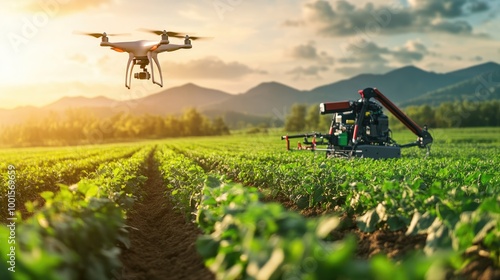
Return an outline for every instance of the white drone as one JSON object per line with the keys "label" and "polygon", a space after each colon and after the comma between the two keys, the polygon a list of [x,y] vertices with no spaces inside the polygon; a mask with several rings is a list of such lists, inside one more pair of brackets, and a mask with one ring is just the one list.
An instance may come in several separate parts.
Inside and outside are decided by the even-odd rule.
{"label": "white drone", "polygon": [[[161,35],[161,40],[159,41],[142,40],[126,42],[109,42],[109,36],[125,35],[123,34],[91,33],[76,32],[77,34],[88,35],[97,38],[103,38],[99,46],[111,47],[111,49],[120,52],[129,52],[129,59],[127,64],[125,80],[125,86],[130,89],[132,74],[134,65],[139,65],[143,72],[134,73],[134,78],[144,80],[149,80],[152,76],[152,82],[162,87],[163,83],[161,68],[157,57],[159,53],[175,51],[181,49],[192,49],[191,40],[204,39],[208,37],[191,37],[188,35],[183,36],[179,32],[151,30],[147,29],[142,29],[142,31],[150,32],[157,35]],[[170,44],[168,37],[184,38],[184,44]],[[153,60],[156,65],[160,76],[160,82],[156,82],[154,74],[154,66],[152,62]],[[151,64],[151,74],[147,71],[146,65]]]}

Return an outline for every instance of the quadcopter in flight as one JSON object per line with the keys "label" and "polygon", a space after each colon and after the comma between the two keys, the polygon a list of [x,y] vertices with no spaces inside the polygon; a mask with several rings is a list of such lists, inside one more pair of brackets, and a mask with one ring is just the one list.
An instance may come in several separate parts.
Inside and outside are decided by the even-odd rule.
{"label": "quadcopter in flight", "polygon": [[[126,69],[125,82],[125,86],[130,90],[133,69],[135,65],[139,65],[142,71],[134,73],[134,79],[148,80],[152,77],[152,82],[162,87],[163,85],[163,79],[160,64],[157,57],[159,53],[175,51],[181,49],[191,49],[192,47],[191,40],[206,39],[209,37],[198,37],[186,35],[182,35],[182,33],[163,30],[164,31],[156,30],[142,29],[140,30],[162,36],[160,41],[143,40],[123,42],[110,42],[108,37],[112,36],[127,35],[124,34],[90,33],[76,32],[76,34],[87,35],[97,38],[101,38],[100,46],[107,47],[111,47],[112,50],[119,52],[127,52],[129,57]],[[184,38],[184,44],[170,44],[169,37]],[[159,82],[155,79],[154,70],[154,63],[158,69],[160,80]],[[151,66],[151,75],[146,67],[150,64]]]}

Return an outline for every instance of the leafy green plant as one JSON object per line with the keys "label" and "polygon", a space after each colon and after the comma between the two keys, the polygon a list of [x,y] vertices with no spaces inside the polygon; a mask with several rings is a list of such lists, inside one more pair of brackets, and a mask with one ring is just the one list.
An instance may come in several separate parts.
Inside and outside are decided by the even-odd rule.
{"label": "leafy green plant", "polygon": [[[223,183],[208,176],[203,189],[203,195],[197,215],[197,222],[206,234],[198,239],[197,246],[199,252],[206,260],[206,264],[216,275],[220,279],[279,279],[293,277],[300,279],[386,279],[390,277],[397,279],[423,279],[432,266],[439,270],[439,263],[447,258],[442,257],[426,258],[422,256],[414,256],[398,265],[380,255],[368,261],[355,260],[356,239],[351,235],[341,241],[328,241],[329,233],[337,228],[340,222],[339,218],[326,216],[315,219],[307,219],[295,212],[286,211],[281,205],[274,203],[263,203],[259,201],[259,194],[255,188],[244,187],[239,184]],[[438,273],[444,274],[444,270]]]}
{"label": "leafy green plant", "polygon": [[[36,210],[31,217],[25,220],[17,227],[16,246],[17,263],[19,267],[16,277],[31,279],[110,279],[113,275],[113,271],[120,268],[121,264],[119,259],[120,248],[115,245],[119,243],[128,248],[129,244],[125,222],[125,211],[130,209],[139,192],[139,188],[145,181],[147,177],[140,175],[143,171],[145,160],[152,151],[152,147],[146,147],[132,156],[100,167],[91,177],[87,178],[72,186],[61,185],[58,192],[44,191],[40,195],[45,201],[44,206],[38,209],[34,209],[34,205],[26,205],[30,210]],[[6,255],[4,248],[0,247],[0,255]]]}

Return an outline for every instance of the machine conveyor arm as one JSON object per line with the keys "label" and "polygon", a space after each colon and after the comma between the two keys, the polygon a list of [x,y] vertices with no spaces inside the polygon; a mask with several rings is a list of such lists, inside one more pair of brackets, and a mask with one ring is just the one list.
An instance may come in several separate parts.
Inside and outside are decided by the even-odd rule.
{"label": "machine conveyor arm", "polygon": [[359,91],[360,95],[364,98],[369,99],[373,97],[377,100],[386,108],[400,121],[409,129],[416,135],[420,138],[412,145],[417,145],[422,148],[433,142],[433,138],[429,133],[425,125],[423,129],[407,116],[393,103],[384,95],[376,88],[368,88]]}

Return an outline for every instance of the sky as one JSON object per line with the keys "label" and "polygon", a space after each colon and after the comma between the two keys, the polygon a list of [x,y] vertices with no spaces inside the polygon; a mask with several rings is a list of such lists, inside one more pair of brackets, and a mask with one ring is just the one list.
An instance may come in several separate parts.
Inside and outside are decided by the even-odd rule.
{"label": "sky", "polygon": [[[0,82],[0,108],[47,105],[65,96],[104,96],[118,100],[139,98],[188,83],[236,94],[243,93],[262,82],[275,81],[303,90],[307,90],[364,73],[380,74],[408,65],[413,65],[425,70],[442,73],[490,61],[500,63],[500,0],[371,0],[349,1],[325,0],[189,0],[183,1],[161,0],[3,0],[0,4],[0,51],[2,55]],[[209,40],[193,41],[193,48],[159,54],[164,81],[163,89],[149,81],[132,79],[132,89],[124,88],[125,72],[128,55],[99,46],[101,40],[88,36],[76,35],[75,31],[88,32],[129,33],[125,36],[110,37],[110,41],[160,40],[159,36],[141,31],[140,28],[172,31],[213,38]],[[170,43],[182,43],[182,39],[170,38]]]}

